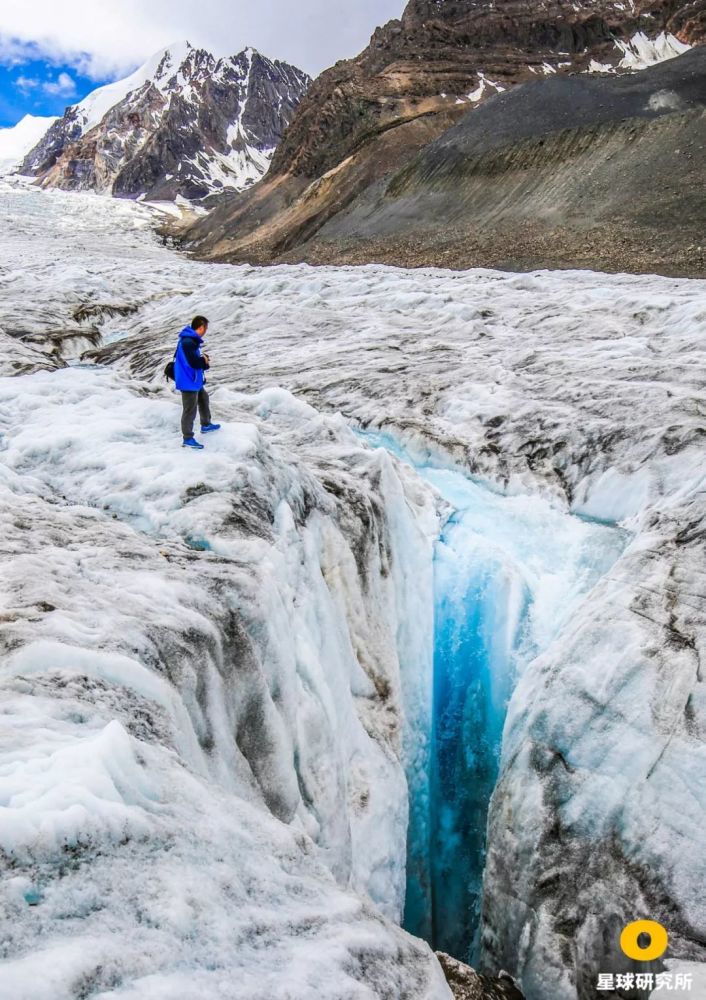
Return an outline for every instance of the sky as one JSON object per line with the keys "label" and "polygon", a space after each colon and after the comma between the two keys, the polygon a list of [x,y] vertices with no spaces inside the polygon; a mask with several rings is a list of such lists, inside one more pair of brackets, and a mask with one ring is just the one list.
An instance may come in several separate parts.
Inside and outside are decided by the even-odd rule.
{"label": "sky", "polygon": [[338,60],[357,54],[366,45],[375,27],[401,14],[406,0],[201,0],[62,0],[2,0],[0,7],[0,127],[12,126],[26,114],[58,115],[97,86],[127,75],[155,52],[176,41],[187,40],[218,55],[232,55],[250,44],[267,56],[291,62],[314,76]]}

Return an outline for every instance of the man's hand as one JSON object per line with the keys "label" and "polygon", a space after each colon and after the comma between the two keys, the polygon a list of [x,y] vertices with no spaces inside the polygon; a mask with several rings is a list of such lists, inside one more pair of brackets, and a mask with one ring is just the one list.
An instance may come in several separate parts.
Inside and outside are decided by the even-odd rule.
{"label": "man's hand", "polygon": [[203,356],[207,364],[210,365],[210,358],[208,354],[204,353]]}

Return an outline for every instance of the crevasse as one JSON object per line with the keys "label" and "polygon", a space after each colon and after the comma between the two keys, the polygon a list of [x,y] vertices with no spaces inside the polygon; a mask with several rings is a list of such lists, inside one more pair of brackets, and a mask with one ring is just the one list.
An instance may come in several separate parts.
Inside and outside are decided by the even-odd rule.
{"label": "crevasse", "polygon": [[434,671],[431,740],[427,775],[410,775],[410,795],[424,795],[423,807],[410,803],[405,927],[437,948],[474,964],[478,958],[488,809],[501,764],[502,736],[507,706],[517,678],[527,664],[554,641],[579,603],[620,556],[628,537],[623,530],[564,513],[539,496],[505,496],[475,482],[461,471],[414,460],[392,436],[376,431],[361,434],[374,447],[384,447],[415,467],[421,477],[436,487],[453,510],[437,540],[434,559]]}

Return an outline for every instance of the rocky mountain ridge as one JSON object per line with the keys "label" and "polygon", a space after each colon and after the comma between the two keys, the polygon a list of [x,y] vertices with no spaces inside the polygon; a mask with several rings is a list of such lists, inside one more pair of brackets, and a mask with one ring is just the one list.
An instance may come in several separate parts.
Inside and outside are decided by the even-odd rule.
{"label": "rocky mountain ridge", "polygon": [[144,196],[151,200],[200,199],[224,189],[242,190],[261,178],[268,169],[273,152],[310,81],[307,75],[289,64],[269,60],[250,47],[232,57],[219,59],[185,41],[161,51],[125,80],[100,88],[66,111],[25,158],[19,172],[36,177],[43,186],[72,190],[90,190],[126,197]]}
{"label": "rocky mountain ridge", "polygon": [[[314,82],[273,162],[273,175],[289,172],[314,177],[334,166],[355,149],[371,128],[379,128],[405,117],[452,111],[456,118],[497,93],[540,76],[595,70],[627,71],[659,61],[670,51],[676,55],[706,35],[706,12],[700,19],[686,14],[698,4],[606,2],[602,0],[586,0],[582,3],[551,0],[529,3],[518,0],[410,0],[400,20],[394,20],[375,30],[368,47],[355,59],[337,63]],[[322,143],[324,124],[331,125],[335,116],[339,128]]]}
{"label": "rocky mountain ridge", "polygon": [[[545,0],[531,5],[514,0],[492,3],[469,0],[411,0],[401,17],[376,30],[368,47],[355,59],[338,63],[313,82],[276,153],[267,179],[246,194],[224,198],[211,214],[187,229],[186,241],[200,257],[257,263],[294,260],[321,262],[380,260],[404,264],[444,262],[433,248],[422,254],[354,255],[338,244],[316,242],[321,229],[366,193],[373,194],[429,144],[470,113],[518,85],[577,74],[615,75],[633,72],[684,53],[706,37],[706,2],[636,4]],[[480,259],[452,261],[463,266],[484,261]]]}
{"label": "rocky mountain ridge", "polygon": [[704,188],[706,160],[706,48],[700,47],[634,75],[551,77],[507,92],[460,121],[382,185],[370,188],[320,228],[305,252],[325,260],[330,252],[350,264],[372,259],[409,265],[432,263],[462,267],[477,265],[522,270],[548,266],[648,272],[699,277],[706,274]]}

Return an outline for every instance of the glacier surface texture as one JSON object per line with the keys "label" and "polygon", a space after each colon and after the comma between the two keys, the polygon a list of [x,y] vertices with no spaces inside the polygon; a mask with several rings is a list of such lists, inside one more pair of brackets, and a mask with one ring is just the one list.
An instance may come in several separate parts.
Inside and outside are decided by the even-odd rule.
{"label": "glacier surface texture", "polygon": [[[3,215],[0,315],[1,668],[0,675],[1,1000],[232,998],[236,1000],[451,1000],[450,989],[425,938],[517,978],[528,1000],[583,1000],[594,995],[598,972],[624,971],[616,934],[628,920],[650,916],[670,928],[668,961],[699,970],[706,957],[703,830],[706,826],[704,494],[704,282],[645,276],[289,266],[262,269],[191,262],[161,245],[145,207],[0,181]],[[199,455],[180,449],[179,401],[161,376],[178,331],[196,313],[208,314],[212,409],[223,428]]]}

